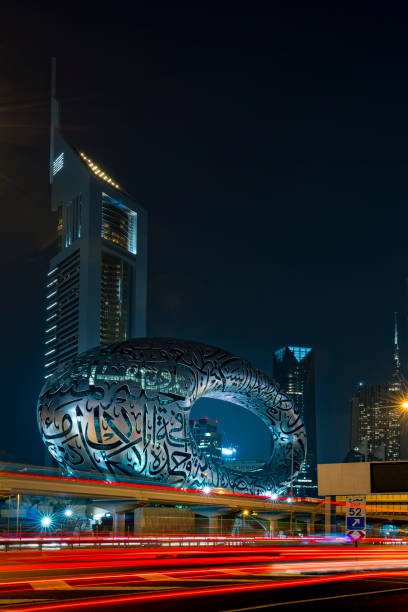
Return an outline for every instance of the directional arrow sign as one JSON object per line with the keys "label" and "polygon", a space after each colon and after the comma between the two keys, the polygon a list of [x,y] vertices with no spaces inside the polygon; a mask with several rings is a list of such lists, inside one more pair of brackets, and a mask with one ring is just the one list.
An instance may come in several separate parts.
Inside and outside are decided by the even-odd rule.
{"label": "directional arrow sign", "polygon": [[364,530],[365,528],[365,517],[353,517],[347,516],[346,519],[346,529],[349,530]]}
{"label": "directional arrow sign", "polygon": [[346,496],[346,533],[351,537],[357,536],[358,537],[364,537],[366,526],[366,500],[365,496]]}

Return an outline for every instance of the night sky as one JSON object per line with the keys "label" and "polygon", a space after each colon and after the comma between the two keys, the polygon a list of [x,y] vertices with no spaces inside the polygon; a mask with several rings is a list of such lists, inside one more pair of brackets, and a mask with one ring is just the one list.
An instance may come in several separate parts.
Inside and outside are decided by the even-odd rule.
{"label": "night sky", "polygon": [[[408,200],[408,12],[403,3],[367,1],[349,3],[314,2],[227,3],[52,3],[2,3],[0,46],[0,147],[2,380],[0,456],[10,461],[43,462],[43,449],[36,426],[36,399],[42,384],[44,279],[57,225],[49,206],[48,166],[50,57],[57,56],[57,90],[62,106],[62,128],[68,140],[98,162],[144,206],[149,214],[149,258],[148,335],[190,338],[220,346],[250,360],[271,374],[273,350],[287,343],[311,346],[316,349],[319,461],[340,461],[348,451],[349,401],[358,380],[381,382],[392,374],[393,310],[398,310],[403,345],[406,332],[406,300]],[[219,414],[221,428],[247,459],[264,454],[268,438],[261,427],[238,408],[207,403],[194,414]]]}

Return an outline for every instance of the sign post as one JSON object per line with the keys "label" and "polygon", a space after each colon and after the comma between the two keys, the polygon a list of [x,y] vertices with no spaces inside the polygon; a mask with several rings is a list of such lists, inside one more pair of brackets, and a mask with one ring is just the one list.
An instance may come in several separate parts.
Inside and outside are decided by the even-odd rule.
{"label": "sign post", "polygon": [[356,542],[366,536],[366,496],[346,496],[346,533],[351,539],[351,540]]}

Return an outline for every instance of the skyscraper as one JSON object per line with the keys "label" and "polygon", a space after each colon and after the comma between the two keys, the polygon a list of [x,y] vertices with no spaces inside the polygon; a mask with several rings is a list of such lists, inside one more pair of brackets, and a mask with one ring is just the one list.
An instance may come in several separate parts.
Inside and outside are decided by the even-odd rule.
{"label": "skyscraper", "polygon": [[147,215],[146,211],[106,172],[85,153],[68,144],[59,129],[58,104],[55,98],[55,66],[53,66],[53,91],[51,107],[50,167],[51,207],[57,214],[58,253],[50,260],[46,286],[45,345],[45,378],[49,377],[56,369],[79,353],[100,345],[146,335]]}
{"label": "skyscraper", "polygon": [[275,351],[273,362],[274,377],[282,389],[293,401],[299,409],[306,426],[307,442],[307,456],[298,474],[294,479],[292,485],[292,492],[296,497],[317,496],[317,460],[316,437],[315,390],[314,351],[310,348],[295,346],[286,346]]}
{"label": "skyscraper", "polygon": [[390,382],[381,384],[367,385],[360,382],[351,403],[351,452],[357,451],[364,455],[366,460],[397,460],[405,458],[403,439],[405,432],[404,415],[401,409],[401,404],[403,392],[398,337],[397,312],[394,316],[394,343],[392,376]]}
{"label": "skyscraper", "polygon": [[401,418],[401,413],[398,404],[398,395],[393,382],[388,384],[366,385],[360,383],[351,402],[351,448],[365,455],[366,460],[400,460]]}

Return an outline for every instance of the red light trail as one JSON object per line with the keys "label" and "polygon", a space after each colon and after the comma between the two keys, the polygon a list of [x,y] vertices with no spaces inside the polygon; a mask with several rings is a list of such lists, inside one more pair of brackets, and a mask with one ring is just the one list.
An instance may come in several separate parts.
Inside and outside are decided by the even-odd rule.
{"label": "red light trail", "polygon": [[[35,605],[24,605],[14,608],[8,607],[9,612],[35,612],[57,610],[67,610],[119,604],[163,601],[226,594],[235,594],[304,586],[340,582],[363,579],[367,578],[367,574],[354,572],[335,576],[301,578],[293,580],[284,580],[277,582],[261,582],[246,584],[199,588],[194,588],[156,593],[123,595],[106,597],[94,597],[83,600],[51,603]],[[381,578],[399,576],[408,576],[408,572],[380,571],[382,572],[371,572],[369,577]]]}
{"label": "red light trail", "polygon": [[[202,596],[212,596],[280,589],[291,587],[333,583],[364,578],[408,577],[408,548],[368,546],[358,548],[334,546],[287,546],[282,544],[234,549],[222,547],[210,550],[205,547],[190,549],[166,550],[160,549],[90,550],[27,551],[4,553],[0,570],[0,593],[12,606],[12,596],[32,600],[7,610],[36,611],[81,609],[85,607],[109,606],[166,601]],[[57,600],[44,602],[42,598],[36,604],[34,594],[38,597],[43,592],[49,601],[51,595]],[[116,591],[102,596],[93,593],[101,589]],[[308,576],[302,575],[311,571],[321,575]],[[127,592],[142,589],[149,592]],[[218,584],[203,585],[206,581]]]}

